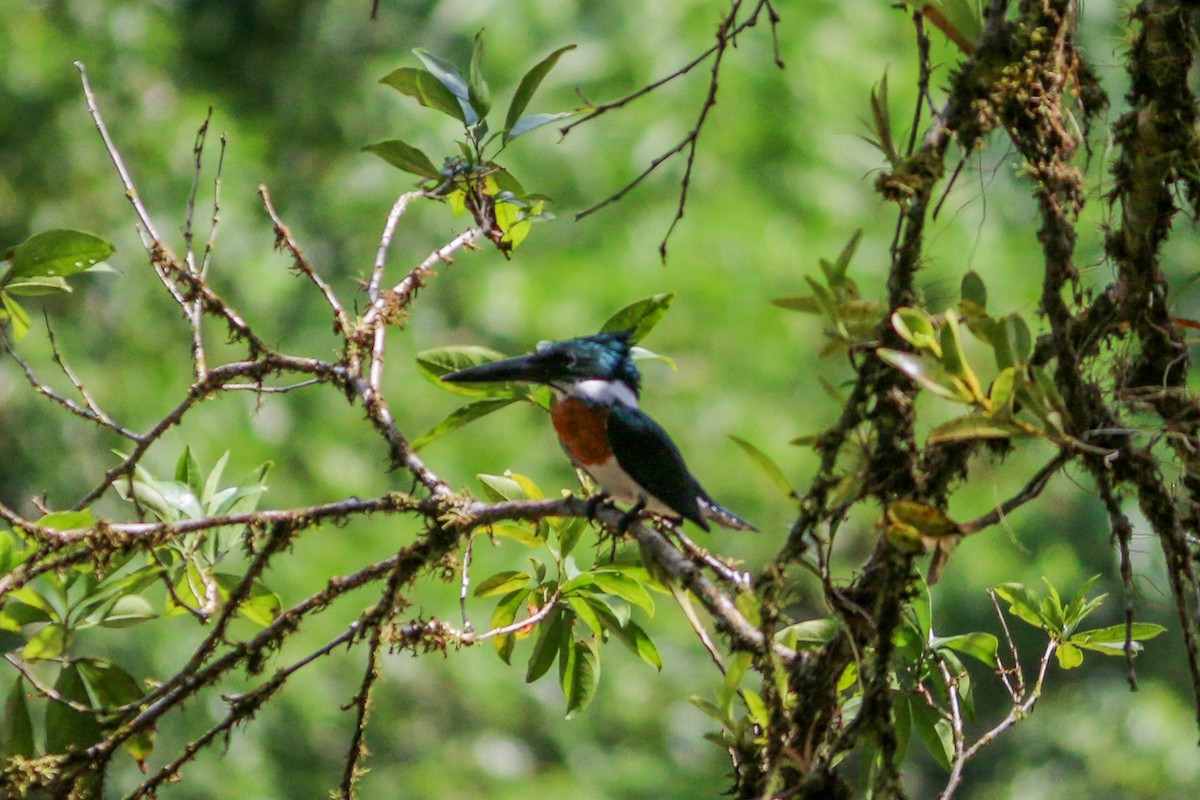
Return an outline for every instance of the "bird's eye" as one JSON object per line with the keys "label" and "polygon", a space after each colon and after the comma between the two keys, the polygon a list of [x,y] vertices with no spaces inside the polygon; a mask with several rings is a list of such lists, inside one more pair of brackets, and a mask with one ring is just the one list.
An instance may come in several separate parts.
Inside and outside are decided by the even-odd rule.
{"label": "bird's eye", "polygon": [[565,353],[562,358],[563,363],[565,367],[572,368],[578,364],[578,360],[577,356],[571,353]]}

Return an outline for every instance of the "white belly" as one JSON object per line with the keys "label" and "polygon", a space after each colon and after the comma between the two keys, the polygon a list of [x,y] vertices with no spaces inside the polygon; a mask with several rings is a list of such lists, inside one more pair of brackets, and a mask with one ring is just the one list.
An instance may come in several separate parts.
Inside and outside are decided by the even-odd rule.
{"label": "white belly", "polygon": [[645,509],[658,516],[678,517],[679,513],[665,505],[649,494],[637,484],[619,467],[615,458],[597,464],[587,465],[584,469],[609,496],[619,502],[630,505],[636,505],[640,500],[645,502]]}

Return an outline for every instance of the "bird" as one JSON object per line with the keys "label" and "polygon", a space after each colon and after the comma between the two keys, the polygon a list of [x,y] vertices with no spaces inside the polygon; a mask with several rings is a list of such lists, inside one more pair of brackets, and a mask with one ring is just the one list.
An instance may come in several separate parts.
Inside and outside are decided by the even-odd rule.
{"label": "bird", "polygon": [[548,385],[554,392],[550,418],[562,446],[573,464],[588,474],[602,491],[590,501],[592,514],[597,503],[609,498],[632,507],[621,523],[625,529],[644,511],[677,523],[686,518],[708,532],[710,520],[733,530],[757,530],[754,526],[712,500],[686,466],[684,458],[665,430],[639,407],[641,377],[631,355],[634,328],[541,344],[536,350],[525,355],[474,366],[443,375],[440,380],[456,383],[518,382]]}

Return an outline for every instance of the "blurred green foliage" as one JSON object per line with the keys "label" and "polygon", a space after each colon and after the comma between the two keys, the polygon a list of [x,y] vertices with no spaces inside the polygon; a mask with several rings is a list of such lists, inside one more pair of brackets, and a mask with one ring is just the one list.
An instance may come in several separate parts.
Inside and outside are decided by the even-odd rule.
{"label": "blurred green foliage", "polygon": [[[51,365],[38,308],[49,310],[61,350],[102,405],[133,429],[159,418],[190,381],[187,330],[149,272],[122,190],[84,108],[73,60],[85,62],[114,136],[163,231],[180,229],[193,176],[192,143],[210,105],[227,142],[212,284],[268,336],[293,351],[326,354],[334,343],[319,296],[287,270],[254,190],[263,182],[310,259],[345,297],[368,273],[387,209],[412,182],[360,148],[383,138],[449,142],[457,128],[378,85],[379,76],[416,64],[414,46],[468,64],[476,31],[486,30],[490,85],[514,87],[532,62],[572,41],[538,98],[557,109],[625,94],[679,67],[708,45],[722,2],[678,0],[664,4],[388,2],[370,23],[367,2],[66,0],[0,5],[0,242],[12,244],[50,227],[89,230],[115,243],[117,276],[77,277],[72,295],[30,299],[32,329],[20,348],[36,364]],[[885,69],[898,135],[915,100],[911,23],[888,3],[781,4],[781,72],[764,31],[744,34],[722,73],[721,96],[701,142],[687,213],[662,266],[656,250],[674,212],[682,162],[664,168],[618,204],[575,224],[570,216],[620,188],[691,128],[707,85],[683,80],[562,139],[548,126],[506,153],[507,167],[556,200],[559,220],[541,227],[509,262],[493,250],[462,254],[420,293],[405,335],[394,338],[392,379],[403,384],[402,427],[416,435],[442,420],[457,403],[418,377],[415,353],[447,344],[485,344],[515,354],[539,341],[589,333],[630,300],[674,291],[673,308],[646,344],[679,366],[646,364],[644,405],[672,434],[707,488],[764,530],[762,535],[715,533],[705,544],[755,565],[776,551],[795,509],[726,435],[753,443],[801,487],[814,470],[811,454],[788,442],[823,429],[839,412],[825,391],[849,375],[836,358],[820,361],[820,322],[772,307],[769,300],[810,290],[804,278],[863,229],[851,274],[864,300],[881,300],[895,213],[871,188],[881,156],[857,135]],[[704,797],[716,795],[728,768],[722,752],[699,737],[715,727],[685,698],[714,692],[712,666],[679,613],[664,607],[645,624],[659,646],[664,672],[645,669],[635,654],[613,647],[593,705],[566,723],[559,689],[545,682],[528,686],[486,646],[438,657],[387,656],[375,703],[364,797]],[[1137,549],[1141,616],[1170,628],[1138,663],[1142,692],[1126,692],[1118,658],[1053,675],[1038,713],[970,765],[961,798],[1194,796],[1200,781],[1181,653],[1154,548]],[[384,491],[396,480],[354,411],[320,393],[261,399],[242,392],[195,411],[149,460],[168,475],[186,443],[208,465],[228,450],[234,473],[275,462],[262,505],[279,507]],[[357,689],[358,662],[339,652],[296,680],[227,751],[204,754],[163,797],[318,797],[336,784],[352,720],[337,710]],[[1082,487],[1057,479],[1043,499],[958,548],[931,600],[946,631],[998,629],[985,588],[1005,581],[1040,587],[1043,575],[1070,594],[1091,575],[1119,586],[1102,508]],[[990,288],[989,311],[1035,318],[1038,274],[1032,207],[1009,154],[1000,148],[970,156],[931,230],[923,286],[930,309],[954,307],[962,273],[974,269]],[[32,396],[12,360],[1,358],[0,374],[0,497],[34,516],[31,496],[68,508],[112,461],[113,440]],[[573,477],[541,413],[518,404],[422,450],[429,462],[456,486],[510,466],[547,486],[572,486]],[[287,573],[268,576],[285,602],[410,540],[415,532],[382,520],[303,536]],[[137,675],[169,674],[205,631],[152,622],[94,644]],[[999,464],[980,462],[950,515],[958,520],[984,512],[1017,489],[1015,464],[1039,464],[1046,456],[1034,444]],[[416,264],[464,224],[432,204],[404,218],[391,263]],[[1082,217],[1079,262],[1086,269],[1099,264],[1105,164],[1100,153],[1087,166],[1094,190]],[[1088,2],[1083,41],[1103,55],[1123,36],[1119,3]],[[158,731],[159,747],[168,752],[217,719],[219,710],[194,707]],[[475,553],[478,575],[524,567],[522,548],[480,544]],[[870,520],[852,520],[838,541],[847,571],[875,544]],[[457,584],[422,585],[420,613],[454,618]],[[1166,269],[1181,280],[1200,259],[1196,237],[1179,235],[1168,247]],[[340,631],[359,609],[345,603],[309,625],[313,645]],[[942,783],[939,766],[914,754],[912,797]],[[922,419],[932,426],[962,412],[952,402],[921,396]],[[975,688],[981,718],[1005,696],[984,671]],[[1032,659],[1041,646],[1036,630],[1013,629]],[[935,37],[935,64],[951,64],[958,50]],[[135,784],[135,766],[114,773],[114,795]],[[1111,69],[1101,75],[1113,98],[1123,93],[1122,75]],[[1120,621],[1115,601],[1095,613],[1097,627]],[[109,497],[97,513],[120,517],[121,502]],[[211,198],[212,160],[204,171],[201,198]],[[819,616],[819,597],[798,597],[796,603]],[[988,353],[963,340],[972,364]]]}

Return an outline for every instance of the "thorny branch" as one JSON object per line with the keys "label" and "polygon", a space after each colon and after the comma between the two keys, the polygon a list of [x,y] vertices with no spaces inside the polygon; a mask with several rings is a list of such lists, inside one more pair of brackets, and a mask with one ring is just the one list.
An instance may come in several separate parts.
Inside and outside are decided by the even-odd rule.
{"label": "thorny branch", "polygon": [[[42,575],[77,564],[105,561],[141,551],[164,567],[156,547],[224,529],[241,529],[252,554],[235,584],[219,591],[213,576],[200,575],[203,607],[193,609],[168,585],[174,600],[211,628],[178,671],[136,701],[96,711],[39,683],[32,684],[51,701],[121,721],[99,743],[65,755],[44,757],[55,766],[37,774],[45,789],[64,792],[96,776],[121,746],[237,671],[255,677],[295,633],[300,622],[364,585],[383,584],[383,594],[347,630],[240,695],[227,698],[228,712],[136,788],[129,798],[151,796],[203,750],[249,718],[301,669],[342,647],[366,642],[367,666],[354,706],[358,709],[340,792],[350,798],[361,773],[370,693],[384,646],[424,647],[467,646],[540,623],[559,602],[558,592],[523,620],[485,632],[456,631],[438,622],[394,626],[393,621],[413,580],[435,571],[477,531],[497,522],[587,516],[617,532],[625,519],[616,508],[595,509],[579,498],[483,503],[454,493],[419,458],[395,423],[384,386],[385,340],[421,288],[457,251],[473,248],[489,231],[473,227],[435,250],[387,289],[383,289],[388,249],[408,205],[427,196],[419,192],[402,195],[389,214],[366,289],[370,303],[360,319],[352,319],[333,286],[310,261],[276,210],[266,186],[259,191],[280,247],[323,296],[345,345],[340,360],[326,360],[277,351],[256,335],[252,326],[206,283],[214,239],[211,231],[202,257],[193,249],[193,223],[209,117],[198,131],[194,153],[196,170],[184,227],[186,258],[177,259],[159,233],[107,128],[82,64],[78,64],[89,109],[136,215],[151,264],[185,320],[192,343],[193,381],[182,399],[143,432],[128,429],[99,407],[54,346],[54,358],[82,399],[81,404],[51,389],[5,339],[2,346],[20,365],[30,386],[69,414],[111,430],[132,443],[132,450],[75,504],[84,509],[132,476],[145,455],[202,402],[218,402],[225,392],[245,388],[265,393],[328,385],[362,408],[397,466],[409,472],[428,496],[397,492],[369,499],[350,498],[321,505],[204,516],[168,522],[106,520],[87,528],[51,529],[0,503],[0,518],[37,545],[35,553],[0,578],[0,598]],[[410,517],[427,531],[391,557],[330,580],[324,588],[283,610],[251,639],[231,643],[228,627],[272,560],[301,536],[312,536],[322,527],[373,514]],[[628,534],[713,615],[719,629],[742,647],[770,650],[789,663],[799,657],[793,650],[768,641],[705,570],[718,563],[695,547],[689,556],[675,549],[657,529],[637,523]],[[211,366],[203,344],[207,326],[215,321],[246,347],[244,359]],[[213,200],[212,230],[219,217],[219,165]],[[0,781],[29,780],[28,774],[5,770]]]}

